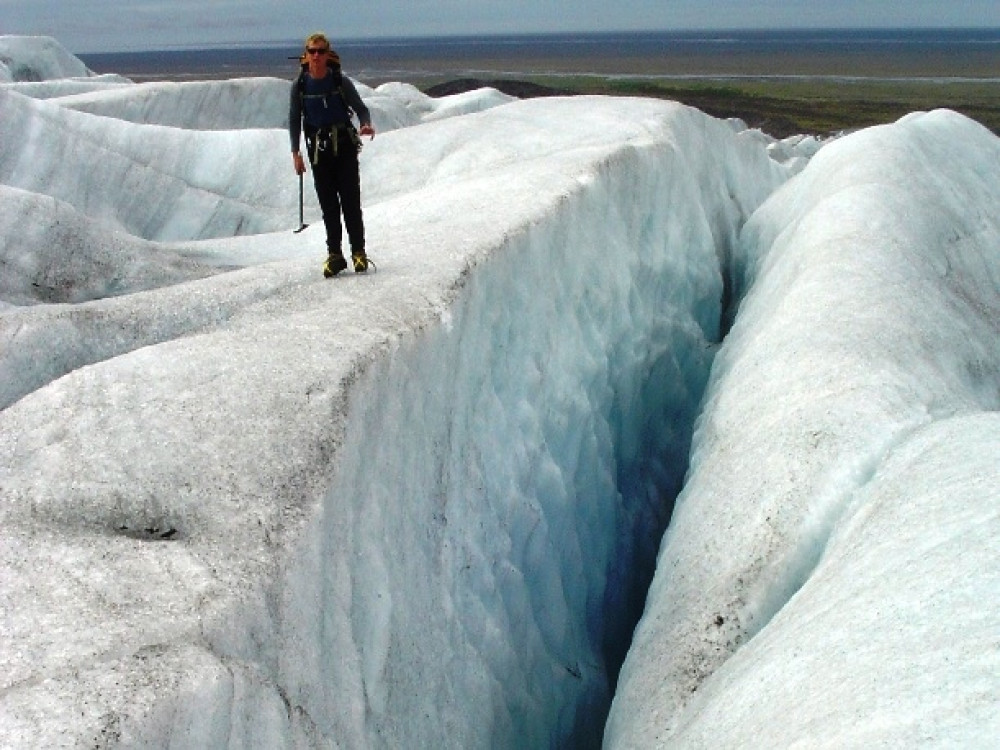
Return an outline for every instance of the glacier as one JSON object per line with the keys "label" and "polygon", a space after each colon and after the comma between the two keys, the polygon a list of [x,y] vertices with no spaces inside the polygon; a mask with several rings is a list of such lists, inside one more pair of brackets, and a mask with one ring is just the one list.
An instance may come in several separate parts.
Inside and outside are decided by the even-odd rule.
{"label": "glacier", "polygon": [[1000,672],[997,630],[1000,475],[1000,250],[996,204],[1000,144],[994,135],[954,113],[938,111],[861,132],[823,147],[800,176],[778,189],[746,224],[736,256],[737,286],[745,291],[734,326],[715,360],[686,483],[662,546],[646,614],[637,632],[609,726],[610,747],[711,747],[792,747],[988,747],[1000,734],[996,677]]}
{"label": "glacier", "polygon": [[284,127],[288,82],[273,79],[141,84],[80,69],[53,40],[0,37],[0,263],[0,555],[2,612],[0,746],[413,747],[991,746],[1000,733],[998,690],[1000,363],[1000,142],[983,127],[950,111],[922,113],[823,143],[807,138],[780,141],[671,102],[593,97],[517,101],[489,89],[433,101],[405,83],[360,88],[380,133],[362,152],[365,216],[376,274],[323,280],[319,213],[307,185],[307,230],[296,235],[298,198]]}

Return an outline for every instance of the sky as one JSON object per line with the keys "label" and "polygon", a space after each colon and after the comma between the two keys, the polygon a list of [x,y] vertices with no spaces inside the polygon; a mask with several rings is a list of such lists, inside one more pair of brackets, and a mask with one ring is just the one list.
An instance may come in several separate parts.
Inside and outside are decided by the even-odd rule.
{"label": "sky", "polygon": [[993,0],[821,0],[723,0],[712,3],[695,0],[547,0],[381,0],[350,0],[333,4],[299,2],[276,4],[267,0],[72,0],[0,0],[0,34],[52,35],[74,53],[132,51],[148,47],[203,46],[220,43],[296,40],[319,28],[340,39],[391,37],[418,35],[487,34],[604,30],[838,27],[1000,27],[1000,4]]}

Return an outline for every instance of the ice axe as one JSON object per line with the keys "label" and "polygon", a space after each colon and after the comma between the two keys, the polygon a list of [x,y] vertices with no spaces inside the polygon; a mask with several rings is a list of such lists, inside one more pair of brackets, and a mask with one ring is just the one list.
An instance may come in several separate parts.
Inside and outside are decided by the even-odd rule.
{"label": "ice axe", "polygon": [[300,226],[292,233],[301,233],[309,224],[304,223],[303,206],[303,175],[299,173],[298,178],[299,206],[299,216]]}

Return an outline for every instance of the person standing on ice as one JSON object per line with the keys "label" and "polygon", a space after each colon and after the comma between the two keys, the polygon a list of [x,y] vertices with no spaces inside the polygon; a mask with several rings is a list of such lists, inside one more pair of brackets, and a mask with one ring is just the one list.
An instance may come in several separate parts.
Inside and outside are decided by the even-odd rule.
{"label": "person standing on ice", "polygon": [[[362,135],[376,136],[369,112],[351,80],[342,75],[340,61],[324,34],[316,33],[307,37],[301,73],[292,86],[289,114],[289,128],[294,169],[300,177],[307,169],[300,149],[301,134],[305,135],[308,158],[312,168],[314,184],[326,228],[328,256],[323,269],[324,276],[330,278],[348,267],[342,251],[341,211],[351,247],[352,262],[355,272],[367,272],[370,263],[367,257],[361,200],[359,157]],[[356,115],[360,124],[360,135],[351,116]]]}

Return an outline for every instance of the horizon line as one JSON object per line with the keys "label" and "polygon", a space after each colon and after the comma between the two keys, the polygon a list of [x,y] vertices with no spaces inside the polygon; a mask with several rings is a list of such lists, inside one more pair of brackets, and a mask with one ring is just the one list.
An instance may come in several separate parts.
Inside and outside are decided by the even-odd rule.
{"label": "horizon line", "polygon": [[[700,27],[681,28],[562,31],[472,32],[444,32],[437,34],[392,34],[361,36],[344,36],[336,40],[337,45],[415,41],[499,39],[525,39],[563,37],[612,37],[618,35],[651,35],[666,34],[675,35],[708,34],[715,36],[730,34],[744,35],[768,33],[881,32],[885,33],[916,32],[975,32],[1000,35],[1000,26],[934,25],[892,26],[846,26],[791,26],[712,28]],[[144,48],[71,52],[76,55],[121,54],[139,54],[154,52],[206,51],[243,48],[249,49],[295,47],[302,45],[302,40],[292,38],[166,44],[161,47],[151,47],[147,44]]]}

